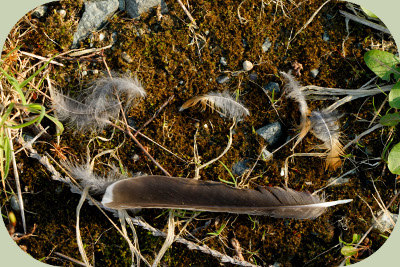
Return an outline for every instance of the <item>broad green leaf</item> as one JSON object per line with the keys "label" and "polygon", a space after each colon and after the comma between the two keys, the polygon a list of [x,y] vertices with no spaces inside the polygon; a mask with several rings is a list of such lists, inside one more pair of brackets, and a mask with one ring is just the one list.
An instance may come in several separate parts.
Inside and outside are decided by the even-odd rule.
{"label": "broad green leaf", "polygon": [[359,242],[361,238],[362,237],[358,234],[353,234],[352,244],[355,244]]}
{"label": "broad green leaf", "polygon": [[400,63],[400,59],[391,53],[385,51],[375,50],[371,50],[364,54],[364,60],[368,67],[378,76],[382,79],[386,81],[390,81],[390,76],[392,73],[397,81],[400,77],[400,68],[396,66]]}
{"label": "broad green leaf", "polygon": [[388,167],[390,171],[394,174],[400,175],[400,143],[399,143],[395,145],[390,152],[388,158]]}
{"label": "broad green leaf", "polygon": [[387,126],[393,126],[397,125],[400,121],[400,113],[393,113],[391,114],[387,114],[381,117],[380,122],[382,125]]}
{"label": "broad green leaf", "polygon": [[389,103],[392,108],[395,108],[400,109],[400,81],[394,85],[389,94]]}
{"label": "broad green leaf", "polygon": [[374,13],[369,10],[365,8],[361,7],[362,10],[367,16],[375,19],[379,19]]}
{"label": "broad green leaf", "polygon": [[358,249],[352,246],[343,246],[341,250],[341,254],[345,256],[352,256],[357,254],[358,250]]}
{"label": "broad green leaf", "polygon": [[44,116],[52,121],[56,126],[58,128],[57,135],[61,135],[64,130],[64,127],[62,123],[57,119],[47,114],[44,115]]}
{"label": "broad green leaf", "polygon": [[0,128],[2,127],[5,122],[7,118],[10,114],[14,106],[14,103],[11,103],[8,107],[3,116],[1,117],[0,122]]}

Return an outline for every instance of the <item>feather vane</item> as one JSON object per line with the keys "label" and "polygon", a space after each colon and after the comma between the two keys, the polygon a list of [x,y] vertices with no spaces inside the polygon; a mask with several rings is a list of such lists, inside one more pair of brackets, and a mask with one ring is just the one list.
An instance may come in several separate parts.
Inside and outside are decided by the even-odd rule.
{"label": "feather vane", "polygon": [[108,186],[102,200],[102,204],[108,208],[117,209],[150,208],[168,208],[215,212],[223,212],[240,214],[261,215],[269,216],[280,218],[313,219],[321,215],[325,211],[327,207],[350,202],[352,200],[345,200],[326,202],[318,196],[305,192],[301,192],[286,188],[273,187],[269,188],[259,187],[259,190],[245,189],[239,189],[231,187],[219,182],[205,181],[175,177],[159,176],[139,176],[141,177],[130,178],[116,182]]}
{"label": "feather vane", "polygon": [[202,111],[204,111],[208,105],[212,110],[217,110],[225,116],[233,119],[234,118],[242,119],[244,117],[250,115],[249,110],[245,106],[234,99],[230,93],[225,91],[221,93],[219,92],[211,92],[207,94],[199,96],[194,97],[188,100],[181,106],[180,111],[186,109],[195,105],[199,103],[202,105]]}

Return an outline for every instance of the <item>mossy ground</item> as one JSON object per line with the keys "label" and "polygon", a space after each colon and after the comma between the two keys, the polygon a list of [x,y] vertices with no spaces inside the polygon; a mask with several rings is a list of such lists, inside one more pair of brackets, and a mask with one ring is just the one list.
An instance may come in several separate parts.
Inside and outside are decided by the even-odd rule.
{"label": "mossy ground", "polygon": [[[345,7],[345,3],[333,1],[325,6],[308,26],[287,46],[288,42],[324,1],[270,3],[262,7],[262,1],[200,1],[192,1],[190,11],[200,28],[190,32],[188,18],[176,1],[166,1],[170,11],[159,21],[154,10],[142,15],[139,20],[128,19],[125,13],[118,13],[110,18],[106,26],[83,43],[82,47],[103,47],[111,42],[113,32],[117,32],[117,40],[111,49],[103,50],[107,64],[114,72],[135,74],[144,84],[148,94],[145,100],[128,112],[128,116],[138,127],[147,121],[170,96],[175,97],[142,132],[187,161],[183,162],[145,139],[139,139],[166,170],[175,176],[190,177],[194,175],[193,154],[193,136],[199,126],[197,141],[201,159],[205,162],[217,156],[225,147],[231,121],[220,117],[217,113],[201,112],[195,108],[178,113],[180,105],[191,97],[208,92],[225,90],[238,93],[240,100],[252,114],[237,125],[231,150],[220,160],[229,167],[239,160],[247,159],[253,164],[265,142],[253,131],[270,122],[281,121],[290,137],[294,135],[299,116],[296,104],[284,97],[278,98],[274,109],[261,87],[271,81],[283,84],[278,71],[288,71],[294,61],[301,63],[304,69],[299,80],[302,84],[341,88],[358,88],[375,76],[364,64],[363,54],[383,36],[367,27],[350,22],[350,35],[341,47],[347,34],[344,18],[337,12]],[[235,236],[243,249],[245,260],[262,265],[280,262],[285,266],[310,264],[332,266],[344,259],[338,248],[328,250],[339,243],[339,237],[349,242],[354,234],[364,234],[371,225],[371,212],[361,198],[371,205],[374,212],[380,209],[372,196],[376,194],[372,180],[386,205],[394,195],[396,180],[388,171],[383,160],[375,167],[359,164],[364,159],[380,157],[390,130],[385,128],[369,135],[347,150],[343,166],[334,172],[324,171],[323,160],[315,157],[297,158],[290,166],[289,186],[294,189],[314,191],[326,185],[328,178],[338,176],[358,166],[357,172],[347,176],[351,180],[344,185],[325,189],[330,200],[353,198],[352,204],[332,208],[316,220],[308,221],[203,213],[190,224],[189,232],[211,220],[211,224],[193,235],[212,248],[230,255],[236,255],[229,240]],[[75,237],[75,210],[80,197],[71,193],[68,187],[51,180],[47,171],[36,161],[20,154],[22,187],[27,189],[24,195],[28,226],[38,225],[34,236],[19,241],[33,257],[49,264],[62,265],[71,264],[54,257],[53,251],[75,258],[80,259]],[[50,5],[46,17],[39,19],[29,17],[19,23],[21,30],[33,27],[20,41],[21,50],[48,57],[69,50],[75,28],[83,9],[81,1],[63,1]],[[130,251],[125,241],[95,207],[84,205],[81,214],[81,233],[89,258],[99,266],[127,266],[130,261]],[[56,87],[72,95],[77,94],[99,75],[91,70],[105,71],[105,66],[97,55],[90,58],[59,59],[66,67],[52,66],[50,76]],[[344,144],[365,130],[386,97],[382,96],[358,100],[340,107],[340,112],[346,114],[341,120]],[[131,173],[141,171],[150,174],[162,174],[131,140],[117,131],[111,142],[95,141],[90,146],[92,157],[104,149],[114,148],[124,141],[117,154],[126,169]],[[250,177],[255,177],[249,185],[281,186],[283,182],[280,172],[286,157],[292,154],[289,144],[276,154],[272,162],[258,162]],[[161,262],[166,266],[218,265],[217,259],[174,243]],[[69,147],[68,151],[83,159],[89,136],[76,134],[69,127],[61,138],[61,145]],[[141,251],[144,256],[152,259],[161,247],[163,239],[154,237],[146,231],[137,228]],[[218,162],[200,172],[203,180],[232,179],[223,166]],[[164,229],[168,215],[158,210],[141,211],[146,221],[159,229]],[[251,72],[231,76],[228,83],[218,84],[215,79],[227,71],[239,71],[245,59],[257,64]],[[355,260],[362,259],[376,251],[387,240],[374,230],[369,236],[369,248]],[[295,150],[299,152],[309,151],[319,141],[309,135]],[[41,154],[45,151],[56,157],[49,144],[38,144],[34,146]],[[312,101],[309,107],[322,109],[332,103],[328,101]],[[219,237],[211,238],[206,234],[218,230],[224,223],[226,226]],[[261,46],[268,37],[272,44],[268,52],[263,52]],[[2,194],[2,213],[7,214],[9,206]],[[121,52],[125,52],[134,60],[129,64],[122,59]],[[309,70],[319,68],[319,75],[312,79]],[[61,17],[56,11],[62,8],[66,10],[66,17]],[[101,157],[104,162],[117,164],[117,160]],[[248,75],[257,72],[257,81],[251,81]],[[225,57],[228,65],[224,66],[219,63],[220,57]],[[398,201],[389,210],[397,213]],[[103,32],[106,37],[102,42],[97,38]],[[247,22],[241,24],[237,11]],[[136,153],[140,158],[135,163],[132,159]],[[329,37],[329,42],[322,39],[325,32]],[[110,129],[101,136],[112,136]],[[98,171],[104,169],[99,162]],[[196,34],[203,35],[205,42]]]}

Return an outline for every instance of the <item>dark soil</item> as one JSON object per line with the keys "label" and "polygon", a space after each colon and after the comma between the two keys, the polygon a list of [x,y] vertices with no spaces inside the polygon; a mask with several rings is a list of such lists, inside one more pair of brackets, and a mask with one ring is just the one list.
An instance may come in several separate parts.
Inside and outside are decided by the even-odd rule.
{"label": "dark soil", "polygon": [[[288,136],[294,136],[299,119],[297,104],[281,95],[275,96],[275,110],[261,87],[272,81],[284,85],[278,71],[288,71],[296,60],[303,65],[302,75],[297,78],[302,84],[341,88],[359,88],[375,76],[362,61],[364,53],[383,40],[390,44],[391,38],[362,25],[350,22],[350,36],[344,41],[347,34],[344,17],[339,14],[339,10],[348,10],[344,2],[333,1],[325,6],[307,27],[288,45],[288,40],[301,28],[324,1],[296,1],[292,4],[283,0],[283,7],[272,3],[262,7],[261,1],[243,1],[240,7],[240,16],[248,21],[242,25],[238,17],[239,1],[191,1],[190,12],[200,27],[192,33],[189,29],[189,20],[177,2],[166,0],[169,12],[158,22],[155,9],[142,15],[140,20],[130,20],[124,12],[117,13],[110,19],[105,27],[81,44],[82,48],[103,47],[111,43],[111,33],[117,32],[117,41],[111,49],[104,50],[104,56],[110,69],[114,72],[136,74],[146,87],[147,97],[127,114],[137,128],[143,125],[171,95],[175,97],[142,132],[186,160],[182,161],[145,139],[139,139],[163,167],[174,176],[192,177],[194,173],[193,154],[193,138],[198,126],[197,144],[203,163],[219,155],[226,146],[231,121],[207,110],[202,112],[196,107],[180,112],[179,107],[191,97],[209,92],[226,90],[239,95],[239,99],[250,111],[251,115],[237,124],[231,150],[220,160],[230,169],[238,160],[247,160],[253,165],[266,142],[253,131],[271,122],[281,121]],[[388,139],[390,128],[384,128],[370,134],[348,149],[342,166],[335,171],[325,171],[323,159],[315,157],[299,157],[289,164],[289,188],[313,192],[326,185],[329,178],[339,176],[356,167],[357,171],[345,177],[351,179],[346,184],[326,188],[325,193],[329,200],[353,198],[353,202],[328,209],[326,213],[314,220],[278,219],[254,216],[202,213],[189,224],[189,232],[211,220],[210,224],[192,235],[211,248],[232,256],[236,255],[230,241],[234,237],[239,241],[246,261],[265,266],[278,262],[285,266],[322,265],[327,266],[338,265],[344,258],[340,251],[339,238],[350,243],[354,234],[363,235],[371,225],[372,214],[365,201],[377,212],[380,208],[373,197],[378,191],[384,203],[388,204],[395,194],[396,177],[388,171],[384,160],[379,161]],[[21,164],[20,173],[24,195],[28,228],[37,225],[36,235],[19,241],[34,258],[53,265],[73,265],[51,253],[56,252],[81,260],[75,237],[76,209],[80,196],[72,193],[67,186],[52,180],[47,170],[35,160],[20,153],[18,160]],[[29,15],[19,23],[20,31],[33,27],[20,41],[21,50],[46,57],[68,51],[72,42],[72,36],[83,10],[82,1],[63,1],[50,5],[46,16],[38,20]],[[123,238],[97,208],[85,204],[81,212],[81,233],[89,259],[99,266],[129,266],[131,258],[129,247]],[[59,59],[66,67],[51,66],[50,77],[58,88],[74,96],[106,70],[99,54],[89,58]],[[386,97],[382,95],[360,99],[340,107],[339,111],[346,115],[341,118],[342,141],[345,145],[358,134],[364,132]],[[117,154],[126,170],[131,174],[139,171],[150,174],[163,174],[128,137],[117,130],[111,142],[95,141],[89,145],[92,156],[123,143]],[[293,153],[289,144],[275,154],[272,162],[259,161],[251,175],[252,180],[248,187],[263,186],[282,186],[284,181],[280,173],[286,158]],[[163,266],[219,265],[218,259],[174,243],[162,260]],[[86,149],[90,136],[77,134],[67,127],[61,138],[61,144],[80,159],[86,157]],[[153,259],[165,240],[137,227],[141,252],[149,260]],[[389,234],[373,230],[368,236],[366,247],[350,260],[356,262],[369,256],[382,246]],[[166,230],[168,213],[160,210],[144,210],[139,215],[156,228]],[[222,164],[217,162],[200,172],[202,180],[232,179]],[[227,71],[240,71],[245,59],[257,64],[252,71],[231,75],[228,83],[218,84],[215,79]],[[307,152],[321,142],[309,134],[294,152]],[[33,146],[42,154],[46,151],[56,159],[60,159],[48,143],[38,143]],[[309,101],[310,109],[323,109],[333,101]],[[11,206],[2,191],[2,214],[6,216]],[[268,52],[263,52],[261,46],[268,37],[272,45]],[[207,234],[217,231],[223,224],[227,224],[220,235],[212,238]],[[193,42],[194,33],[202,35],[206,42],[198,38],[201,49]],[[125,51],[134,61],[128,64],[120,56]],[[101,157],[102,162],[118,165],[116,159]],[[388,210],[397,214],[399,201],[395,202]],[[314,67],[320,70],[315,79],[309,74]],[[56,11],[62,8],[66,10],[66,17],[62,18]],[[98,161],[97,170],[101,173],[107,169]],[[100,135],[109,138],[112,132],[109,128]],[[221,57],[225,57],[228,65],[224,66],[219,63]],[[258,74],[255,82],[248,77],[252,73]],[[102,42],[97,38],[103,32],[106,37]],[[23,231],[17,212],[18,230]],[[329,41],[322,40],[325,33],[329,36]],[[135,154],[140,155],[137,162],[132,159]],[[381,115],[389,108],[386,103]],[[96,75],[92,70],[100,70]],[[43,93],[47,85],[43,84]]]}

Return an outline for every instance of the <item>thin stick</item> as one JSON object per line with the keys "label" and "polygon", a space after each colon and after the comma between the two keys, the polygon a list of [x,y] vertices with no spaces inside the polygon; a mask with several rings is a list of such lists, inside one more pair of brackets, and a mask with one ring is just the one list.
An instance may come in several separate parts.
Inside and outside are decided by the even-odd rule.
{"label": "thin stick", "polygon": [[382,32],[389,34],[391,34],[389,30],[385,27],[376,23],[374,23],[365,19],[352,14],[346,12],[341,10],[339,10],[340,14],[347,18],[356,22],[370,27]]}
{"label": "thin stick", "polygon": [[18,196],[18,200],[20,208],[22,221],[24,233],[25,234],[27,233],[26,228],[26,221],[25,216],[24,205],[22,197],[21,187],[20,182],[19,175],[16,162],[14,151],[13,144],[11,137],[11,132],[9,128],[7,128],[7,132],[9,144],[10,148],[12,152],[11,154],[13,167],[14,176],[16,184]]}
{"label": "thin stick", "polygon": [[86,266],[85,263],[82,262],[77,260],[65,255],[58,252],[55,252],[53,253],[60,257],[72,262],[81,266]]}
{"label": "thin stick", "polygon": [[161,112],[163,108],[165,108],[174,97],[174,95],[171,95],[166,102],[153,114],[152,118],[151,118],[147,121],[138,129],[134,135],[136,137],[139,132],[145,128],[149,123],[154,120],[157,115]]}
{"label": "thin stick", "polygon": [[92,265],[90,264],[85,251],[80,232],[79,224],[80,218],[80,211],[83,204],[88,194],[89,186],[86,186],[83,191],[81,196],[80,200],[76,209],[76,237],[79,250],[80,253],[85,265],[91,267]]}
{"label": "thin stick", "polygon": [[183,10],[190,20],[193,26],[197,29],[198,27],[194,19],[190,13],[181,1],[182,0],[177,0],[177,1],[182,8]]}
{"label": "thin stick", "polygon": [[126,130],[119,126],[111,122],[109,122],[110,125],[122,131],[130,136],[133,140],[139,147],[150,160],[159,168],[163,171],[165,175],[170,176],[171,176],[157,161],[153,158],[143,146],[130,131]]}
{"label": "thin stick", "polygon": [[[27,52],[22,51],[20,50],[19,52],[24,55],[28,56],[41,60],[42,62],[47,61],[45,62],[49,61],[49,58],[47,58],[37,55]],[[63,64],[53,60],[52,60],[48,63],[53,64],[64,67],[64,65]]]}
{"label": "thin stick", "polygon": [[174,219],[173,210],[170,210],[169,212],[168,223],[168,232],[164,243],[162,247],[158,253],[152,265],[152,267],[156,267],[160,264],[159,263],[167,250],[172,244],[174,242],[175,236],[174,232],[175,228]]}
{"label": "thin stick", "polygon": [[198,167],[196,167],[195,171],[195,175],[194,179],[200,179],[200,175],[199,174],[200,170],[204,168],[218,160],[227,153],[231,146],[232,142],[233,129],[236,124],[236,120],[234,118],[234,121],[231,127],[230,128],[228,143],[226,147],[222,153],[217,157],[209,161]]}
{"label": "thin stick", "polygon": [[356,136],[353,140],[348,143],[343,147],[343,151],[345,150],[351,145],[359,141],[363,136],[367,135],[372,132],[378,129],[383,127],[384,126],[378,123],[379,124],[377,124],[371,128]]}
{"label": "thin stick", "polygon": [[331,1],[329,0],[328,0],[322,4],[313,14],[308,20],[302,27],[302,28],[297,31],[293,37],[294,38],[289,39],[288,44],[288,45],[295,39],[297,35],[305,29],[312,21],[322,8],[329,2]]}

